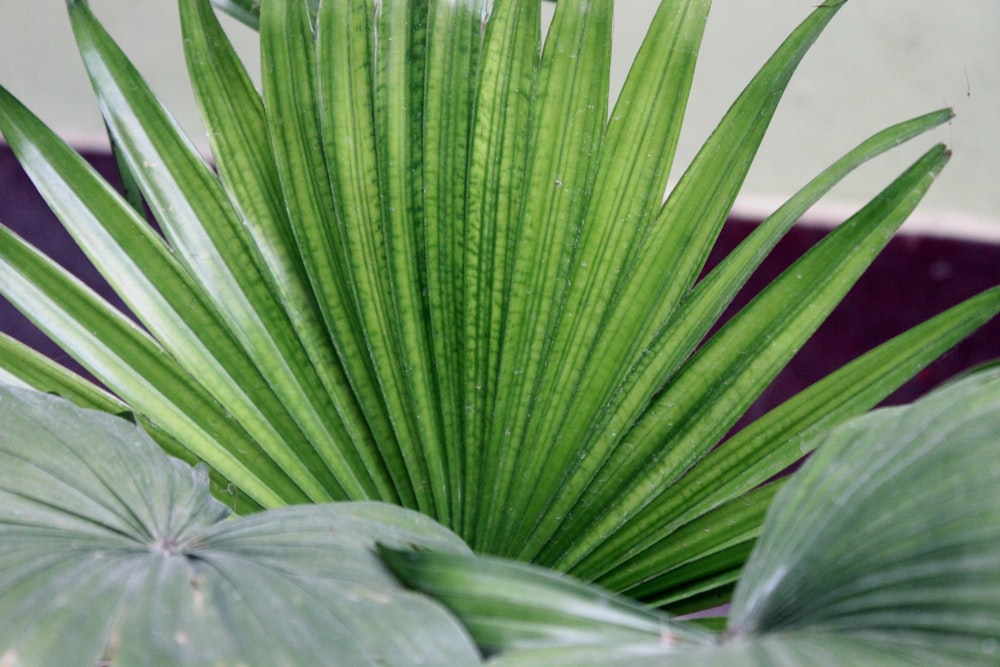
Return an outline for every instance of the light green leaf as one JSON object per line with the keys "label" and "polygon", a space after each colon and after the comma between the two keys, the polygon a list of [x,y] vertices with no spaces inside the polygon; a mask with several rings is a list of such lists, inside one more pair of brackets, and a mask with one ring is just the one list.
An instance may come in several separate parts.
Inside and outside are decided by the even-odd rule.
{"label": "light green leaf", "polygon": [[[876,198],[790,267],[698,350],[629,430],[615,456],[599,469],[561,529],[565,539],[577,542],[561,561],[587,579],[598,575],[643,547],[662,517],[648,512],[639,521],[636,517],[659,496],[669,495],[667,489],[712,449],[834,308],[917,204],[949,157],[942,146],[934,147]],[[587,508],[601,508],[598,519]],[[581,522],[590,527],[586,535],[580,528]]]}
{"label": "light green leaf", "polygon": [[[169,373],[177,378],[184,377],[187,385],[200,385],[183,391],[204,396],[206,391],[241,422],[241,427],[259,441],[281,441],[273,425],[263,421],[260,406],[246,393],[244,385],[264,385],[256,368],[232,339],[162,240],[146,223],[90,166],[4,90],[0,88],[0,129],[36,186],[85,253],[100,264],[104,276],[151,333],[173,355],[173,359],[156,359],[153,366],[146,366],[134,352],[136,343],[114,350],[144,378],[158,376],[155,365],[182,365]],[[108,368],[94,369],[94,359],[76,358],[122,395],[141,394],[143,390],[123,384],[121,374],[111,381]],[[79,345],[89,345],[83,340],[67,343],[75,328],[63,326],[53,329],[53,322],[47,321],[39,324],[68,349],[79,350]],[[2,253],[15,263],[36,262],[30,253],[18,252],[18,240],[11,236]],[[59,270],[46,263],[29,270],[35,275]],[[56,301],[66,301],[77,288],[68,286],[63,294],[55,293]],[[3,287],[15,305],[26,297]],[[164,419],[163,411],[144,405],[148,415],[159,413],[155,420]],[[119,326],[113,323],[90,330],[93,335]],[[166,429],[177,427],[168,418],[159,425]],[[42,309],[23,308],[39,319]],[[121,318],[111,307],[103,308],[113,318]],[[209,460],[214,456],[205,452],[195,453]],[[194,449],[197,438],[189,440]],[[168,389],[178,393],[179,386]]]}
{"label": "light green leaf", "polygon": [[[321,106],[319,100],[328,93],[327,82],[321,90],[316,80],[318,70],[328,74],[334,66],[355,67],[353,84],[371,86],[366,74],[371,54],[355,41],[328,40],[321,34],[318,45],[303,1],[265,4],[261,29],[262,72],[267,123],[289,218],[309,279],[324,320],[364,412],[399,498],[405,506],[422,507],[414,490],[422,479],[415,471],[413,447],[404,448],[413,441],[405,429],[409,418],[401,405],[403,395],[392,382],[398,377],[390,371],[396,357],[377,353],[385,348],[379,337],[386,333],[371,326],[371,318],[379,313],[377,302],[361,304],[359,291],[362,283],[351,270],[348,232],[354,228],[344,222],[332,189],[338,181],[337,169],[324,152],[330,133],[321,129],[321,108],[333,112],[329,104]],[[344,3],[325,3],[326,14],[351,7],[355,10],[351,23],[333,21],[329,24],[349,32],[370,24],[370,16]],[[360,50],[361,60],[338,58],[316,51],[329,46]],[[371,133],[362,127],[353,135],[361,147],[371,139]],[[320,32],[332,31],[322,16]],[[364,100],[349,98],[348,110]],[[368,176],[363,170],[351,172],[361,180]],[[368,205],[375,201],[373,192],[366,192]]]}
{"label": "light green leaf", "polygon": [[665,615],[566,576],[540,567],[499,558],[396,550],[382,547],[379,552],[384,561],[408,585],[442,602],[461,620],[485,654],[549,647],[573,647],[623,644],[658,647],[671,647],[679,643],[699,643],[709,641],[711,634],[688,624],[674,623]]}
{"label": "light green leaf", "polygon": [[372,479],[371,484],[361,475],[369,493],[383,500],[398,500],[364,415],[327,330],[301,258],[286,207],[262,101],[206,0],[184,0],[180,5],[188,68],[209,132],[221,178],[249,236],[247,242],[258,249],[265,266],[264,271],[311,363],[295,368],[311,401],[322,415],[336,413],[340,420],[326,419],[338,448],[337,456],[350,460],[355,471],[365,470]]}
{"label": "light green leaf", "polygon": [[[83,2],[72,2],[68,6],[78,45],[111,132],[133,172],[176,257],[192,277],[263,379],[260,383],[233,380],[217,383],[214,388],[232,395],[243,386],[250,386],[256,410],[247,408],[243,416],[248,421],[267,422],[278,434],[259,438],[269,452],[313,500],[364,498],[372,494],[371,482],[350,447],[343,446],[346,436],[341,424],[330,420],[329,399],[295,333],[273,284],[266,278],[260,253],[214,175]],[[178,295],[178,291],[165,287],[161,291]]]}
{"label": "light green leaf", "polygon": [[240,485],[256,504],[274,505],[306,500],[299,488],[265,455],[242,427],[149,336],[90,289],[6,228],[0,225],[0,291],[21,311],[27,313],[36,325],[113,391],[128,396],[130,408],[165,431],[226,478],[239,477]]}
{"label": "light green leaf", "polygon": [[[33,389],[65,398],[80,407],[99,410],[138,421],[168,455],[195,464],[199,462],[197,457],[169,433],[151,422],[148,417],[135,413],[133,408],[91,381],[44,356],[20,342],[0,332],[0,358],[4,359],[5,366],[0,366],[0,383],[26,389]],[[230,496],[236,488],[215,469],[209,469],[209,475],[216,491],[221,496]],[[243,495],[240,499],[239,512],[246,513],[257,511],[261,505]]]}
{"label": "light green leaf", "polygon": [[5,358],[5,366],[0,367],[0,383],[33,389],[62,396],[79,406],[111,413],[127,412],[129,409],[127,405],[92,382],[48,358],[21,342],[0,331],[0,357]]}
{"label": "light green leaf", "polygon": [[4,665],[197,665],[220,664],[271,665],[439,665],[446,667],[480,664],[478,656],[463,629],[443,609],[426,598],[402,590],[374,554],[375,543],[457,553],[468,551],[458,538],[422,515],[390,506],[372,503],[301,506],[227,520],[228,508],[211,497],[203,473],[165,455],[137,426],[111,415],[77,408],[61,398],[0,386],[0,599],[0,658]]}
{"label": "light green leaf", "polygon": [[[565,298],[569,266],[587,202],[591,194],[607,116],[613,1],[573,1],[559,3],[544,45],[528,127],[528,160],[524,193],[513,193],[523,204],[512,235],[513,247],[496,393],[497,403],[490,422],[482,478],[487,494],[481,506],[480,533],[487,551],[503,553],[510,535],[526,518],[520,510],[528,496],[518,487],[520,459],[528,454],[524,431],[532,413],[535,390],[552,344],[551,334]],[[532,486],[542,481],[532,474]]]}

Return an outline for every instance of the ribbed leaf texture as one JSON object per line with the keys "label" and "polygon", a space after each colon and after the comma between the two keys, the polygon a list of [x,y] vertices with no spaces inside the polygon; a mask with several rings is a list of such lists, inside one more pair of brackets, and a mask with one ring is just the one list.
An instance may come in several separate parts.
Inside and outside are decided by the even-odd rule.
{"label": "ribbed leaf texture", "polygon": [[453,534],[420,514],[382,503],[341,503],[290,507],[233,519],[228,507],[212,497],[204,471],[168,457],[139,427],[126,419],[77,407],[65,400],[37,392],[0,386],[0,663],[9,667],[51,665],[438,665],[448,667],[479,664],[478,653],[462,627],[445,610],[426,597],[403,590],[375,556],[375,543],[463,554],[468,548]]}
{"label": "ribbed leaf texture", "polygon": [[819,450],[776,496],[736,590],[726,631],[717,636],[697,628],[694,621],[679,621],[537,566],[477,556],[382,549],[383,558],[407,584],[441,601],[459,617],[496,667],[539,667],[579,665],[683,666],[995,665],[1000,655],[1000,499],[1000,372],[994,369],[957,382],[905,408],[883,409],[845,423],[812,443]]}
{"label": "ribbed leaf texture", "polygon": [[256,90],[207,0],[179,0],[187,62],[214,152],[211,164],[201,157],[84,1],[69,0],[68,13],[130,192],[121,196],[9,93],[0,88],[0,130],[53,210],[128,307],[126,316],[7,229],[0,227],[0,292],[103,383],[94,387],[2,336],[1,377],[113,413],[129,412],[172,456],[207,465],[214,485],[239,514],[297,503],[375,499],[417,510],[455,530],[476,551],[541,563],[678,611],[727,599],[778,485],[760,486],[803,456],[818,432],[867,410],[1000,310],[1000,288],[985,292],[868,353],[717,446],[852,286],[923,196],[950,156],[942,145],[930,149],[721,328],[718,320],[753,271],[800,216],[857,166],[951,118],[947,110],[922,115],[867,138],[803,187],[722,263],[704,277],[706,261],[795,68],[844,3],[828,1],[813,10],[752,79],[664,201],[710,1],[662,1],[616,103],[608,99],[613,0],[561,0],[543,36],[540,3],[520,0],[271,0],[214,2],[260,30],[263,86]]}

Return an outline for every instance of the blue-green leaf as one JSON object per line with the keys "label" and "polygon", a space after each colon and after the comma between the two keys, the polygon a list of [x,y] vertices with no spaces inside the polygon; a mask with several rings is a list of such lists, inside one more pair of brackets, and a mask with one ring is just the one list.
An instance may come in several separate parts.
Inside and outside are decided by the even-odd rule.
{"label": "blue-green leaf", "polygon": [[3,665],[208,665],[432,665],[461,667],[479,664],[479,656],[462,627],[447,612],[427,598],[403,590],[374,555],[375,543],[406,549],[415,546],[447,553],[467,553],[460,539],[422,515],[388,505],[371,503],[315,505],[285,508],[241,518],[228,518],[229,509],[211,496],[203,472],[166,456],[137,425],[114,416],[78,408],[57,397],[0,386],[0,648]]}

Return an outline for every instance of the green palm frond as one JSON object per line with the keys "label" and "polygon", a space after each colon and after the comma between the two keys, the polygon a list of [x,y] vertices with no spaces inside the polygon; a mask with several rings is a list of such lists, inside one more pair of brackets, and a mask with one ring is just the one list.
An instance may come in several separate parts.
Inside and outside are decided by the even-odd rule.
{"label": "green palm frond", "polygon": [[[204,469],[170,458],[134,423],[39,392],[0,385],[0,498],[0,646],[8,665],[121,664],[274,664],[504,666],[596,665],[991,665],[996,664],[1000,619],[1000,471],[996,457],[1000,427],[1000,370],[993,368],[956,381],[909,406],[877,410],[818,435],[818,451],[774,498],[738,586],[729,619],[679,619],[570,576],[528,563],[472,554],[457,536],[424,515],[384,503],[356,502],[299,505],[236,517],[210,493]],[[677,545],[696,542],[704,528],[695,521],[675,535]],[[768,502],[773,485],[758,490]]]}
{"label": "green palm frond", "polygon": [[112,412],[131,412],[169,453],[209,465],[219,494],[238,488],[237,511],[332,500],[381,500],[419,510],[452,528],[477,551],[541,562],[649,600],[681,606],[730,589],[778,485],[756,488],[803,455],[802,444],[827,427],[871,408],[917,371],[1000,311],[1000,289],[989,290],[885,344],[782,405],[717,448],[721,440],[837,304],[920,200],[949,157],[940,145],[925,154],[716,333],[708,336],[749,275],[804,212],[857,166],[951,118],[949,110],[926,114],[871,136],[807,184],[715,269],[698,280],[795,67],[843,3],[827,2],[814,10],[760,69],[663,202],[710,1],[662,2],[614,108],[608,105],[612,0],[561,1],[543,39],[539,3],[514,0],[381,0],[214,2],[260,29],[263,87],[256,90],[206,0],[179,0],[188,66],[212,145],[214,165],[203,160],[86,5],[68,2],[73,29],[122,164],[163,233],[153,232],[141,213],[5,90],[0,91],[0,130],[55,213],[136,316],[131,321],[7,229],[0,228],[0,292],[109,388],[100,392],[4,338],[3,377]]}
{"label": "green palm frond", "polygon": [[910,406],[881,409],[839,425],[819,437],[818,451],[774,498],[759,539],[739,581],[725,631],[712,635],[696,621],[673,618],[539,566],[481,556],[381,548],[383,559],[405,583],[446,605],[462,622],[495,667],[568,665],[621,666],[726,665],[996,665],[1000,629],[1000,470],[996,456],[1000,442],[1000,372],[992,368],[935,391]]}

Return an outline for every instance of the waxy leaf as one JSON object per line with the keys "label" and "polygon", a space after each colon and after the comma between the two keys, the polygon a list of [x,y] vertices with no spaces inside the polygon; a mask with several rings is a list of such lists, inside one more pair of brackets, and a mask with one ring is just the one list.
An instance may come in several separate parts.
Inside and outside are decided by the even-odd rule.
{"label": "waxy leaf", "polygon": [[60,398],[4,385],[0,387],[0,664],[5,665],[302,665],[476,665],[480,659],[463,629],[443,608],[424,597],[403,590],[375,556],[375,543],[464,554],[468,550],[457,537],[420,514],[381,503],[342,503],[289,507],[241,518],[230,518],[230,509],[211,495],[203,469],[169,458],[135,423],[104,413],[79,408]]}

